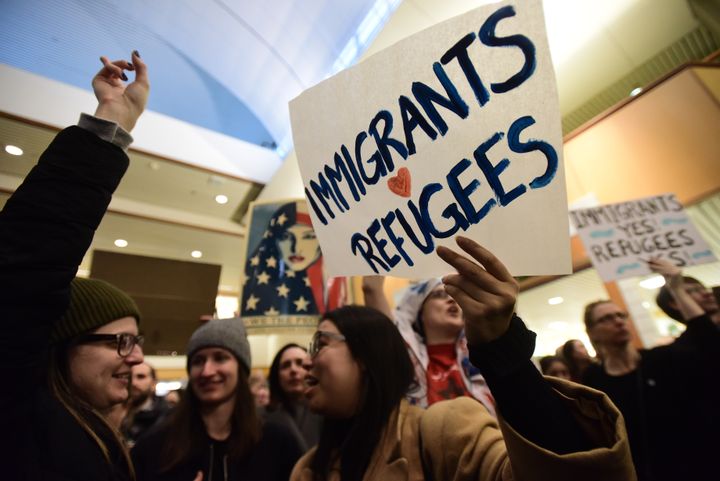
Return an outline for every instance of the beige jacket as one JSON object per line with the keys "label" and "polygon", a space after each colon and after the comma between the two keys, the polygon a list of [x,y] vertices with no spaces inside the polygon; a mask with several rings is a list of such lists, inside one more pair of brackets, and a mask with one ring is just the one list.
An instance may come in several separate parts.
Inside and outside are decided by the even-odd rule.
{"label": "beige jacket", "polygon": [[[363,481],[419,481],[424,479],[419,446],[420,434],[423,442],[423,455],[435,481],[505,480],[526,481],[632,481],[636,479],[623,420],[618,410],[602,392],[554,378],[546,378],[561,395],[596,448],[592,450],[564,455],[557,455],[538,446],[523,438],[500,417],[496,421],[479,402],[466,397],[438,403],[425,410],[409,405],[405,400],[392,415],[382,439],[372,457]],[[311,461],[315,451],[314,447],[298,461],[291,475],[291,481],[312,481]],[[330,481],[340,481],[339,469],[331,473]]]}

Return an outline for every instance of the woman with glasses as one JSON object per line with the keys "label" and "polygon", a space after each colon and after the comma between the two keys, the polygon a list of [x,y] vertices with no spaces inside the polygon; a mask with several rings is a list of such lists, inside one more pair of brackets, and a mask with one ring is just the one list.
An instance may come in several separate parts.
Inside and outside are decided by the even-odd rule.
{"label": "woman with glasses", "polygon": [[[116,406],[127,399],[131,367],[143,361],[142,338],[138,334],[139,312],[131,298],[115,287],[99,280],[73,279],[113,193],[129,163],[125,151],[132,140],[129,134],[144,108],[149,90],[146,66],[136,51],[130,61],[101,59],[103,67],[91,82],[99,103],[94,116],[82,115],[79,124],[59,133],[0,213],[0,374],[3,380],[2,399],[2,479],[128,480],[134,477],[132,464],[111,418]],[[135,81],[127,84],[126,71],[135,71]]]}
{"label": "woman with glasses", "polygon": [[624,308],[609,300],[596,301],[586,306],[584,320],[588,336],[602,354],[602,363],[590,366],[585,373],[583,381],[588,386],[605,392],[623,414],[629,435],[633,459],[639,480],[710,479],[715,471],[716,443],[706,441],[715,438],[720,430],[720,414],[716,408],[720,393],[717,382],[720,347],[720,331],[703,305],[703,298],[688,288],[680,268],[662,258],[653,258],[648,261],[649,268],[664,277],[667,289],[678,312],[687,323],[686,331],[672,344],[639,350],[632,341],[628,312]]}
{"label": "woman with glasses", "polygon": [[458,272],[443,278],[444,287],[463,310],[471,362],[482,369],[497,401],[499,416],[498,421],[477,401],[464,397],[434,404],[426,410],[410,405],[403,397],[413,381],[414,371],[400,334],[388,317],[368,307],[349,306],[324,314],[310,348],[305,392],[310,408],[326,417],[318,446],[301,458],[292,473],[291,481],[428,480],[551,480],[555,481],[630,480],[635,479],[621,415],[603,394],[556,378],[543,379],[531,362],[535,337],[513,313],[518,290],[517,284],[497,258],[471,240],[458,237],[458,244],[470,257],[440,246],[437,253]]}
{"label": "woman with glasses", "polygon": [[242,320],[236,318],[209,321],[194,332],[188,344],[187,355],[188,386],[185,394],[165,425],[141,438],[131,451],[139,481],[181,480],[230,481],[287,481],[294,464],[302,453],[297,439],[284,426],[271,422],[262,423],[257,414],[248,379],[251,369],[250,348]]}
{"label": "woman with glasses", "polygon": [[304,396],[306,370],[304,366],[308,354],[304,348],[294,343],[290,343],[282,347],[275,356],[272,362],[269,373],[270,395],[270,403],[266,408],[266,418],[285,424],[298,436],[304,452],[317,443],[319,436],[322,421],[321,417],[311,412],[307,407]]}

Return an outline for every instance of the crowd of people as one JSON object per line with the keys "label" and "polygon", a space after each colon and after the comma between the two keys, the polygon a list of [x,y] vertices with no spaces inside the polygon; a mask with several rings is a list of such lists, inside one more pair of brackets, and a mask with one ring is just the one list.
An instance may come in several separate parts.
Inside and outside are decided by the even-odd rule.
{"label": "crowd of people", "polygon": [[[127,166],[131,132],[145,106],[149,90],[147,67],[135,50],[130,61],[101,59],[104,65],[92,82],[99,103],[95,113],[59,133],[0,214],[0,302],[3,312],[0,334],[0,364],[6,385],[2,395],[3,478],[41,480],[421,480],[619,480],[710,479],[715,442],[709,443],[720,426],[714,405],[720,338],[718,305],[703,286],[666,262],[652,258],[648,264],[667,279],[657,303],[688,328],[672,345],[639,351],[631,342],[627,311],[609,300],[589,304],[583,319],[599,359],[592,359],[580,341],[568,341],[555,356],[541,360],[543,377],[531,360],[536,338],[514,311],[519,287],[500,259],[472,240],[457,236],[457,249],[437,248],[437,254],[454,274],[414,285],[391,311],[379,276],[364,279],[365,306],[350,305],[323,313],[308,349],[293,343],[280,348],[265,379],[253,370],[250,348],[241,318],[212,320],[199,327],[186,343],[188,386],[173,406],[155,395],[156,371],[142,357],[141,313],[130,296],[104,281],[74,276]],[[125,71],[136,74],[129,83]]]}

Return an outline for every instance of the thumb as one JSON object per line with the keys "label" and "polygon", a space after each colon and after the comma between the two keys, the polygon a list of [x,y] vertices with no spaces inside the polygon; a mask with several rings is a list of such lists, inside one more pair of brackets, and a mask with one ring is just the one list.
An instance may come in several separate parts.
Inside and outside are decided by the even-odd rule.
{"label": "thumb", "polygon": [[196,476],[193,481],[202,481],[203,479],[203,475],[202,471],[198,471],[196,475]]}

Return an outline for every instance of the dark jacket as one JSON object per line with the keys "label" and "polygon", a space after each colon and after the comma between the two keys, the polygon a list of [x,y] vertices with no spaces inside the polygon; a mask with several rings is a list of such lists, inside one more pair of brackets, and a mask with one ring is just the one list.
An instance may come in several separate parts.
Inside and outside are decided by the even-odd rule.
{"label": "dark jacket", "polygon": [[1,422],[0,476],[4,479],[37,479],[86,481],[129,479],[127,470],[112,446],[110,434],[97,427],[98,434],[107,440],[114,464],[108,465],[97,445],[64,408],[47,390],[44,377],[51,324],[63,315],[69,303],[70,284],[110,201],[111,196],[128,166],[128,158],[122,149],[79,127],[70,127],[59,133],[21,185],[8,201],[0,215],[0,378],[4,382],[0,402]]}
{"label": "dark jacket", "polygon": [[696,480],[717,479],[716,457],[718,449],[717,434],[720,430],[720,411],[717,406],[720,395],[718,379],[720,348],[720,331],[706,315],[690,320],[686,332],[673,344],[640,351],[641,359],[637,369],[622,376],[609,376],[602,365],[590,366],[584,377],[584,383],[605,392],[620,410],[625,418],[634,461],[640,481],[653,481],[689,479]]}
{"label": "dark jacket", "polygon": [[159,397],[153,395],[151,405],[146,409],[131,411],[122,422],[121,431],[130,446],[134,445],[145,433],[150,431],[155,426],[157,426],[164,420],[171,410],[163,398]]}
{"label": "dark jacket", "polygon": [[260,441],[243,460],[233,461],[228,458],[226,443],[213,440],[203,431],[198,433],[205,447],[202,454],[167,471],[163,471],[163,448],[169,434],[167,424],[155,429],[143,436],[134,447],[131,452],[137,475],[137,481],[158,481],[193,480],[198,471],[203,471],[203,481],[287,481],[295,463],[302,454],[298,441],[285,427],[272,422],[264,422]]}

